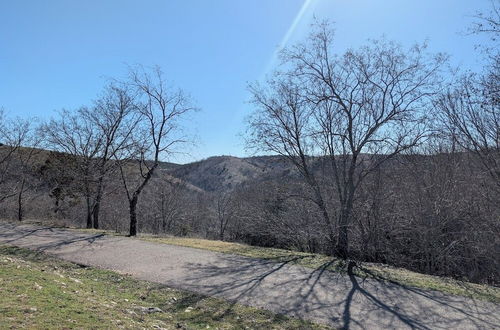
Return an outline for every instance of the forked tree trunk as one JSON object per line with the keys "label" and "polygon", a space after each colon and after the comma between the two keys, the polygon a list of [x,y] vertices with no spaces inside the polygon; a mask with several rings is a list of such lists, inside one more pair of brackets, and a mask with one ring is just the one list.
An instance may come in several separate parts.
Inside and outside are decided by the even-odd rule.
{"label": "forked tree trunk", "polygon": [[87,229],[91,229],[92,227],[92,215],[91,210],[89,205],[87,205],[87,212],[86,223],[86,227]]}
{"label": "forked tree trunk", "polygon": [[343,259],[349,259],[349,239],[348,235],[349,229],[349,225],[351,220],[353,204],[353,191],[351,191],[344,206],[342,208],[339,220],[338,239],[336,249],[336,255]]}
{"label": "forked tree trunk", "polygon": [[105,173],[101,172],[97,187],[97,191],[96,198],[94,204],[93,210],[92,211],[93,221],[92,225],[94,229],[98,229],[99,227],[99,221],[100,205],[102,198],[104,186],[103,179],[104,181],[104,174]]}
{"label": "forked tree trunk", "polygon": [[147,173],[142,183],[133,193],[131,199],[129,196],[129,205],[130,221],[130,225],[129,236],[136,236],[137,232],[137,215],[136,210],[139,197],[144,188],[152,177],[158,165],[158,161],[156,156],[155,163]]}

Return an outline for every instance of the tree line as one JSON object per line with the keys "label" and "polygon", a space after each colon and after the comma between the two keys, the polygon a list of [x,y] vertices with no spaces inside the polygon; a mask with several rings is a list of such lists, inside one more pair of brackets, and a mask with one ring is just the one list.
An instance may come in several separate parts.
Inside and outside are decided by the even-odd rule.
{"label": "tree line", "polygon": [[[56,201],[56,214],[61,199],[81,195],[85,201],[86,228],[99,228],[100,211],[108,178],[118,174],[128,202],[129,218],[129,236],[137,235],[137,204],[143,191],[157,170],[161,159],[176,151],[178,146],[188,141],[180,132],[180,124],[184,116],[195,109],[188,95],[179,89],[175,89],[168,85],[160,68],[156,67],[148,69],[140,66],[129,69],[128,78],[122,81],[115,80],[107,86],[92,106],[71,110],[61,110],[58,117],[35,126],[32,119],[2,119],[0,129],[5,151],[0,162],[3,175],[7,174],[16,154],[20,156],[22,164],[28,164],[38,146],[54,151],[39,169],[41,177],[54,187],[49,192]],[[17,219],[22,220],[22,206],[21,202],[25,179],[18,189],[19,201],[19,215]],[[14,192],[2,194],[4,199],[13,196]],[[23,147],[31,147],[26,157],[26,150],[19,150]]]}

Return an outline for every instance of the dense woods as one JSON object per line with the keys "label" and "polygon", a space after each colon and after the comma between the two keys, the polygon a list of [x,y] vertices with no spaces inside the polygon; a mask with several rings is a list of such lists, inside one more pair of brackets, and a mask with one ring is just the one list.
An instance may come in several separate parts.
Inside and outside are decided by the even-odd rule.
{"label": "dense woods", "polygon": [[[182,133],[182,122],[195,107],[183,91],[169,87],[160,69],[131,68],[129,77],[123,81],[113,81],[91,105],[74,110],[63,110],[57,117],[39,124],[33,120],[10,118],[0,111],[0,218],[23,219],[48,220],[81,227],[108,229],[135,235],[139,232],[159,234],[188,235],[319,253],[362,261],[387,263],[431,274],[450,276],[478,282],[499,284],[500,220],[500,162],[499,57],[497,48],[482,50],[487,64],[482,72],[445,75],[447,57],[441,54],[428,54],[424,44],[407,49],[385,39],[339,55],[334,52],[334,35],[328,24],[317,24],[306,42],[282,51],[282,68],[267,81],[250,85],[254,110],[248,121],[248,147],[268,156],[241,158],[221,156],[183,165],[165,162],[172,153],[180,150],[191,140]],[[498,16],[477,19],[492,26],[476,24],[472,32],[498,36]]]}

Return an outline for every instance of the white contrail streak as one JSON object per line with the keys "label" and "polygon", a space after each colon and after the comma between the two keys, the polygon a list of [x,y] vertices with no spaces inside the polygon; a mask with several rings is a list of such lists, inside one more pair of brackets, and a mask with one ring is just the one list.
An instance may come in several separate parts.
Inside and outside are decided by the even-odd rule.
{"label": "white contrail streak", "polygon": [[279,46],[279,50],[280,49],[286,46],[289,40],[294,33],[298,25],[302,19],[307,10],[310,6],[315,0],[306,0],[302,6],[299,12],[295,18],[292,24],[285,35],[281,42]]}
{"label": "white contrail streak", "polygon": [[318,0],[305,0],[300,10],[296,16],[276,50],[275,50],[264,71],[261,78],[264,78],[265,76],[271,69],[275,64],[277,60],[279,52],[282,49],[287,45],[290,39],[294,34],[298,26],[299,25],[308,9],[312,7],[312,3]]}

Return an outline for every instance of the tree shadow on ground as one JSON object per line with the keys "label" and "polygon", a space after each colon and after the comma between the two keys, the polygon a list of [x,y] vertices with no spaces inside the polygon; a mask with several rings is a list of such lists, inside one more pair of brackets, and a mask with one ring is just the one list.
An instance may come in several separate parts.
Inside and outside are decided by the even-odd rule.
{"label": "tree shadow on ground", "polygon": [[21,227],[8,223],[1,224],[8,229],[0,233],[0,240],[5,244],[15,245],[24,239],[29,238],[35,238],[38,240],[33,242],[32,248],[38,251],[43,252],[52,249],[56,249],[79,242],[86,242],[89,244],[93,244],[105,237],[105,233],[91,234],[81,233],[50,226],[29,228]]}
{"label": "tree shadow on ground", "polygon": [[500,322],[498,306],[494,304],[436,292],[407,287],[375,277],[362,278],[351,274],[341,274],[328,270],[333,260],[313,270],[291,265],[297,258],[277,262],[226,255],[221,257],[221,262],[217,264],[193,264],[189,266],[189,276],[184,282],[192,290],[226,298],[236,302],[267,308],[275,312],[309,319],[343,329],[358,328],[404,328],[419,329],[442,328],[494,328]]}

